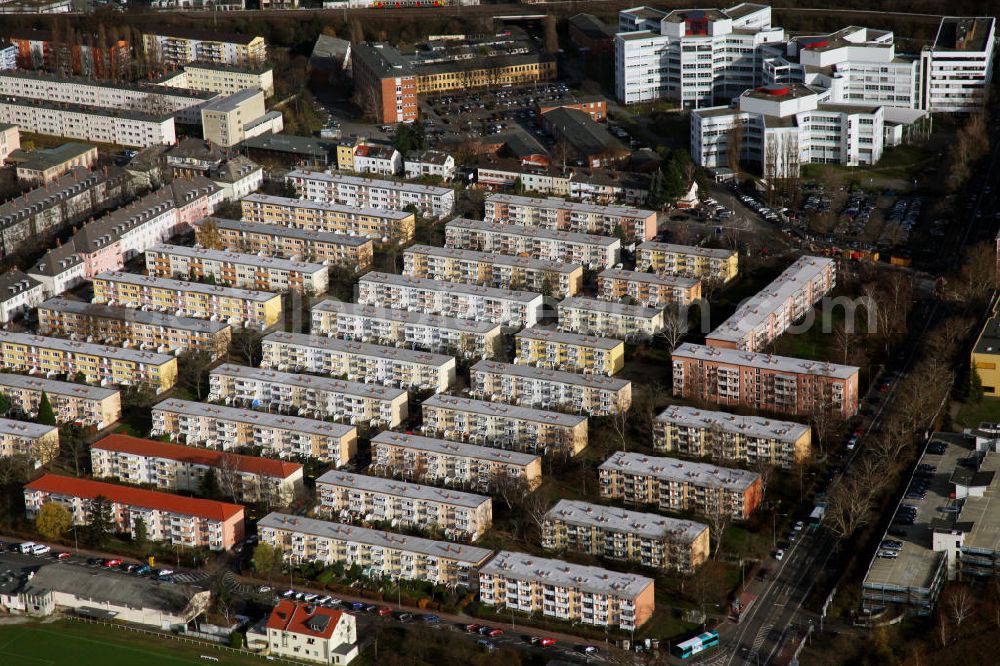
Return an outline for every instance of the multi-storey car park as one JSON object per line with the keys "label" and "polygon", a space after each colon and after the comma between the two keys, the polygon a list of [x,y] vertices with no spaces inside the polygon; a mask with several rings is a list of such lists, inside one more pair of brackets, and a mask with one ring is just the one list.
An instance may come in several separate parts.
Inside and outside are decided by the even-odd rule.
{"label": "multi-storey car park", "polygon": [[546,229],[612,236],[620,234],[628,241],[644,241],[652,239],[656,235],[657,221],[655,211],[622,207],[573,202],[555,197],[539,198],[496,193],[486,195],[484,219],[489,222],[499,222]]}
{"label": "multi-storey car park", "polygon": [[423,425],[422,430],[424,435],[517,451],[568,456],[576,455],[586,447],[588,442],[588,417],[550,411],[437,394],[422,402]]}
{"label": "multi-storey car park", "polygon": [[263,355],[261,367],[283,371],[306,372],[341,377],[351,380],[422,390],[445,391],[454,383],[456,375],[456,361],[454,357],[393,347],[302,334],[277,332],[265,336],[262,342]]}
{"label": "multi-storey car park", "polygon": [[552,408],[596,416],[607,416],[628,411],[632,400],[632,387],[629,381],[601,375],[588,375],[516,364],[482,360],[471,367],[469,393],[474,397],[524,406],[546,409]]}
{"label": "multi-storey car park", "polygon": [[544,297],[538,293],[447,282],[426,278],[419,278],[380,272],[369,272],[358,281],[357,303],[364,305],[381,306],[464,319],[483,320],[514,327],[532,326],[540,321],[543,315]]}
{"label": "multi-storey car park", "polygon": [[354,455],[357,447],[357,428],[349,425],[225,406],[174,399],[169,399],[154,405],[152,412],[152,436],[166,435],[173,441],[225,451],[246,447],[260,447],[266,455],[280,458],[315,459],[340,467],[346,464]]}
{"label": "multi-storey car park", "polygon": [[364,208],[403,210],[413,205],[422,216],[440,218],[453,213],[455,202],[455,191],[451,188],[366,178],[329,172],[294,170],[286,175],[286,182],[294,186],[300,197],[314,201]]}
{"label": "multi-storey car park", "polygon": [[510,224],[503,224],[460,218],[447,222],[445,241],[446,247],[507,255],[526,256],[548,261],[579,264],[587,268],[611,268],[620,262],[621,240],[613,237],[533,228]]}
{"label": "multi-storey car park", "polygon": [[71,423],[94,427],[101,430],[120,420],[122,411],[121,394],[117,389],[91,386],[28,375],[0,373],[0,392],[9,400],[11,413],[31,418],[36,418],[42,394],[47,396],[58,423]]}
{"label": "multi-storey car park", "polygon": [[761,476],[756,472],[664,457],[654,457],[638,453],[618,451],[599,466],[600,493],[603,498],[640,506],[645,505],[658,506],[660,510],[675,511],[690,511],[705,516],[726,515],[738,520],[749,518],[761,502],[763,494]]}
{"label": "multi-storey car park", "polygon": [[833,412],[850,419],[858,410],[858,367],[803,359],[684,343],[672,351],[673,395],[708,401],[724,405],[741,405],[787,414],[811,415],[820,412]]}
{"label": "multi-storey car park", "polygon": [[622,340],[566,332],[546,327],[536,326],[520,330],[515,336],[515,362],[520,364],[566,371],[611,376],[624,367],[624,344]]}
{"label": "multi-storey car park", "polygon": [[476,588],[479,569],[494,551],[473,546],[429,539],[281,513],[270,513],[259,521],[257,527],[261,542],[275,547],[285,560],[292,562],[319,562],[330,566],[340,561],[348,568],[355,565],[367,571],[371,578],[387,577],[426,582],[436,585],[457,586],[469,589]]}
{"label": "multi-storey car park", "polygon": [[231,251],[252,253],[298,260],[343,265],[358,271],[369,269],[373,263],[374,243],[371,238],[262,223],[211,217],[195,225],[196,241],[204,247],[220,247]]}
{"label": "multi-storey car park", "polygon": [[639,575],[616,572],[598,567],[573,564],[560,560],[548,559],[511,551],[501,551],[479,571],[479,595],[481,603],[491,606],[504,607],[531,614],[536,613],[570,622],[601,627],[616,627],[625,631],[632,631],[650,619],[654,611],[654,580]]}
{"label": "multi-storey car park", "polygon": [[94,302],[110,305],[120,304],[127,307],[168,312],[183,316],[227,322],[235,325],[265,329],[279,322],[282,314],[282,300],[280,295],[272,292],[241,289],[121,272],[107,272],[95,276],[93,282]]}
{"label": "multi-storey car park", "polygon": [[542,460],[538,455],[391,431],[383,431],[371,439],[371,464],[373,471],[393,477],[484,492],[492,492],[502,488],[522,488],[527,491],[535,490],[542,482]]}
{"label": "multi-storey car park", "polygon": [[306,199],[295,199],[255,193],[243,198],[241,204],[243,219],[253,223],[290,227],[310,231],[339,234],[376,239],[407,241],[412,239],[415,225],[415,217],[412,212],[390,208],[370,206],[359,206]]}
{"label": "multi-storey car park", "polygon": [[805,256],[800,258],[773,281],[741,305],[734,314],[706,336],[706,345],[754,352],[763,349],[812,309],[813,305],[832,290],[836,284],[836,264],[832,258]]}
{"label": "multi-storey car park", "polygon": [[626,298],[639,305],[652,308],[663,308],[669,305],[685,307],[701,299],[701,281],[695,278],[615,269],[606,269],[597,276],[597,286],[599,298],[611,301],[621,301]]}
{"label": "multi-storey car park", "polygon": [[653,446],[660,451],[719,461],[736,461],[752,465],[762,463],[788,470],[809,459],[811,448],[811,430],[808,425],[757,416],[738,415],[672,404],[654,419],[653,428],[654,433]]}
{"label": "multi-storey car park", "polygon": [[283,372],[226,363],[213,369],[209,378],[210,392],[207,400],[243,407],[294,409],[299,416],[323,419],[330,418],[336,421],[372,427],[398,427],[408,416],[408,396],[405,390],[376,384],[355,382],[327,377]]}
{"label": "multi-storey car park", "polygon": [[636,271],[651,271],[660,275],[675,275],[715,281],[721,283],[726,283],[734,279],[738,272],[738,252],[732,250],[681,245],[652,241],[648,241],[638,246],[636,252]]}
{"label": "multi-storey car park", "polygon": [[443,532],[446,538],[474,541],[481,537],[492,524],[492,499],[487,496],[367,475],[335,470],[325,473],[316,479],[316,487],[319,503],[317,509],[321,516],[351,523],[383,524]]}
{"label": "multi-storey car park", "polygon": [[217,250],[165,244],[157,244],[146,250],[145,257],[147,274],[159,277],[198,280],[211,279],[216,284],[229,287],[282,293],[293,291],[315,294],[325,293],[329,285],[329,271],[327,266],[322,264]]}
{"label": "multi-storey car park", "polygon": [[542,547],[552,551],[577,551],[614,560],[634,562],[646,567],[691,573],[707,560],[710,554],[709,531],[708,526],[696,522],[579,501],[561,499],[545,514],[542,529]]}
{"label": "multi-storey car park", "polygon": [[558,302],[558,327],[561,331],[627,340],[650,340],[664,330],[665,322],[664,310],[586,297],[570,297]]}
{"label": "multi-storey car park", "polygon": [[112,346],[67,340],[24,333],[0,331],[0,367],[22,372],[73,377],[81,375],[87,384],[124,386],[135,385],[147,385],[160,394],[174,387],[177,375],[177,358],[171,355]]}
{"label": "multi-storey car park", "polygon": [[326,335],[343,339],[392,346],[402,345],[414,349],[469,358],[493,358],[500,352],[502,343],[502,326],[485,320],[463,319],[406,310],[355,304],[328,299],[314,305],[311,310],[311,330],[314,335]]}
{"label": "multi-storey car park", "polygon": [[208,474],[215,474],[221,488],[239,501],[288,503],[301,495],[304,489],[302,464],[193,447],[117,434],[112,434],[91,445],[90,454],[94,477],[101,479],[112,479],[133,485],[147,485],[165,490],[199,493]]}
{"label": "multi-storey car park", "polygon": [[501,255],[458,248],[439,247],[424,245],[413,245],[404,250],[404,275],[441,281],[479,285],[494,288],[523,289],[558,298],[579,294],[584,279],[582,265],[543,260],[528,257]]}
{"label": "multi-storey car park", "polygon": [[23,456],[37,466],[50,463],[59,454],[59,427],[4,418],[0,418],[0,458],[9,458],[15,456]]}
{"label": "multi-storey car park", "polygon": [[97,303],[90,303],[54,297],[42,303],[37,310],[39,332],[47,335],[103,342],[107,344],[124,345],[163,352],[191,350],[205,352],[216,358],[227,354],[232,336],[232,329],[228,323],[180,316],[170,313],[146,311]]}

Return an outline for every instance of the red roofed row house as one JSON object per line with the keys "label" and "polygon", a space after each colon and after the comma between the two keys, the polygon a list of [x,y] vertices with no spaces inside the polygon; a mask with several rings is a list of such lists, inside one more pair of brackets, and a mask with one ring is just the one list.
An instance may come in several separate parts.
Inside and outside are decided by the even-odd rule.
{"label": "red roofed row house", "polygon": [[111,503],[111,512],[116,531],[133,536],[139,518],[144,520],[149,540],[193,547],[205,547],[217,551],[226,550],[244,539],[244,506],[209,500],[192,498],[91,480],[46,474],[23,487],[27,518],[34,519],[44,504],[54,502],[66,506],[71,512],[74,524],[83,525],[89,522],[93,501],[101,495]]}
{"label": "red roofed row house", "polygon": [[342,665],[350,663],[358,655],[356,621],[353,615],[335,610],[282,599],[271,613],[266,624],[267,650],[269,654],[327,664]]}

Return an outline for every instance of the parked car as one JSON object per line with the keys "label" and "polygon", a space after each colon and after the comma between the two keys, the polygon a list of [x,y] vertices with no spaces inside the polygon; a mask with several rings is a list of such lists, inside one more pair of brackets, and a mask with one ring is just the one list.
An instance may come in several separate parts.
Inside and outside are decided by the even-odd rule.
{"label": "parked car", "polygon": [[480,629],[480,625],[476,624],[469,624],[465,626],[465,631],[468,633],[478,633],[479,629]]}
{"label": "parked car", "polygon": [[122,563],[121,559],[110,558],[112,559],[106,559],[103,563],[104,568],[110,568],[118,566]]}
{"label": "parked car", "polygon": [[542,637],[539,644],[543,647],[549,647],[553,646],[557,643],[556,639],[548,637]]}
{"label": "parked car", "polygon": [[392,614],[392,610],[389,608],[384,606],[378,608],[377,612],[379,616],[383,617],[388,616]]}
{"label": "parked car", "polygon": [[422,615],[421,619],[424,623],[431,624],[435,624],[440,622],[440,617],[432,614]]}
{"label": "parked car", "polygon": [[784,554],[784,550],[782,549],[778,549],[774,554],[775,559],[779,561],[783,560]]}
{"label": "parked car", "polygon": [[65,552],[59,552],[56,556],[56,558],[60,560],[64,560],[69,558],[71,557],[71,553],[67,552],[63,551]]}

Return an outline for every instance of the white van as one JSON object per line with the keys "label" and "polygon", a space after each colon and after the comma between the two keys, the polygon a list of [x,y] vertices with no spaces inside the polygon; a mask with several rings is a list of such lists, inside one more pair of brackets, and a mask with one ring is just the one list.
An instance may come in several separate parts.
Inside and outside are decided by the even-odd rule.
{"label": "white van", "polygon": [[44,545],[34,545],[31,551],[33,555],[39,556],[47,554],[51,552],[51,547]]}
{"label": "white van", "polygon": [[34,542],[24,542],[19,545],[19,549],[22,554],[26,554],[31,552],[36,545]]}

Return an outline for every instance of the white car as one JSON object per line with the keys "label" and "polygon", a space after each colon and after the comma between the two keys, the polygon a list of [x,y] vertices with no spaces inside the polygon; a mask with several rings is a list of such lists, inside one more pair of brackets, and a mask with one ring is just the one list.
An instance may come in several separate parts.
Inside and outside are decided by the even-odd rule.
{"label": "white car", "polygon": [[793,527],[794,531],[798,532],[802,530],[804,527],[804,522],[802,521],[797,521],[794,525]]}
{"label": "white car", "polygon": [[271,587],[264,585],[265,586],[260,586],[258,589],[258,593],[266,593],[271,591]]}
{"label": "white car", "polygon": [[784,550],[780,549],[775,552],[774,556],[777,561],[782,561],[784,556]]}

